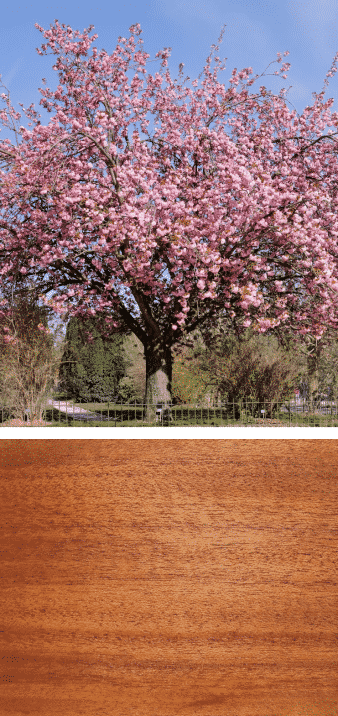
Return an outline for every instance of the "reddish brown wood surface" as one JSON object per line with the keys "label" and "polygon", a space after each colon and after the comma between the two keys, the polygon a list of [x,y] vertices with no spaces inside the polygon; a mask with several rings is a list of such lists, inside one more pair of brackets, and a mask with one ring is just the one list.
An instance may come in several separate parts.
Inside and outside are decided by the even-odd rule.
{"label": "reddish brown wood surface", "polygon": [[338,446],[336,440],[23,440],[1,439],[0,444],[1,481],[0,486],[0,620],[0,716],[128,716],[325,716],[338,714],[338,682],[337,500]]}

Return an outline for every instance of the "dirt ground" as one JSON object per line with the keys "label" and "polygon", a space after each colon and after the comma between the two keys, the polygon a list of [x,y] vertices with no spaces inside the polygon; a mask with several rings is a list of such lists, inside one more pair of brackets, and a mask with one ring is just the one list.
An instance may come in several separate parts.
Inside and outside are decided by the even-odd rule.
{"label": "dirt ground", "polygon": [[337,643],[337,506],[338,440],[204,439],[187,440],[1,439],[0,444],[0,610],[1,715],[10,716],[216,716],[338,716]]}

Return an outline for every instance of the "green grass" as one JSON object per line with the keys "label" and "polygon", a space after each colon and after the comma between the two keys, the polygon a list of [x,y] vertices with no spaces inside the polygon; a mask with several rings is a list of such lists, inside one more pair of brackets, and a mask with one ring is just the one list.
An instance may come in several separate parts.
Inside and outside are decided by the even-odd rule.
{"label": "green grass", "polygon": [[[53,421],[53,428],[58,426],[81,427],[139,427],[160,426],[160,422],[144,423],[142,406],[128,405],[122,406],[118,404],[102,404],[90,402],[92,403],[74,403],[75,406],[100,414],[104,417],[108,417],[108,406],[109,408],[109,420],[87,421],[73,420],[71,407],[68,414],[59,411],[55,408],[46,408],[45,419],[49,422]],[[243,410],[240,420],[236,420],[233,415],[233,410],[222,408],[197,408],[186,405],[179,405],[172,408],[173,419],[169,426],[176,427],[201,426],[205,427],[240,426],[256,426],[259,420]],[[289,413],[280,411],[272,417],[288,427],[338,427],[338,415],[326,415],[301,413]],[[265,422],[260,418],[259,425],[269,427],[269,421]]]}
{"label": "green grass", "polygon": [[[54,427],[161,427],[161,422],[147,423],[143,421],[143,407],[131,404],[122,406],[118,404],[108,403],[104,404],[89,402],[87,403],[74,403],[74,406],[102,415],[103,420],[83,421],[76,419],[72,420],[72,409],[69,405],[69,414],[60,411],[55,407],[47,407],[44,413],[44,419]],[[261,418],[254,417],[250,414],[250,410],[242,411],[240,419],[236,420],[234,416],[234,411],[232,406],[217,408],[196,407],[192,405],[178,405],[172,407],[172,418],[171,427],[187,427],[191,426],[210,427],[236,427],[252,426],[269,427],[270,423]],[[290,413],[279,411],[273,415],[273,420],[277,420],[286,427],[338,427],[338,416],[328,414]],[[54,401],[66,402],[66,396],[59,394],[54,397]],[[103,419],[108,417],[109,408],[109,421]]]}

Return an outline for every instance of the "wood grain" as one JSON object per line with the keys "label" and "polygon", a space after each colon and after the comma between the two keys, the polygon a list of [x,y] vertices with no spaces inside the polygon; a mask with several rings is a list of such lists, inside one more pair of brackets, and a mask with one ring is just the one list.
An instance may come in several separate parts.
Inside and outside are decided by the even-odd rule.
{"label": "wood grain", "polygon": [[0,553],[0,651],[1,715],[78,716],[294,716],[338,714],[337,681],[337,477],[338,449],[336,440],[22,440],[0,440]]}

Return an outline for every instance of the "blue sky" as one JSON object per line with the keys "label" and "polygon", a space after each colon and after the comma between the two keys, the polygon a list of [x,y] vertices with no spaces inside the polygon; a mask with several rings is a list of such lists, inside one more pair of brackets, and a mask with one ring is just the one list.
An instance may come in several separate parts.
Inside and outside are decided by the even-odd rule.
{"label": "blue sky", "polygon": [[[94,44],[99,50],[103,48],[110,54],[115,50],[119,35],[128,38],[130,25],[139,22],[143,31],[143,48],[153,61],[155,53],[167,46],[172,48],[169,67],[172,78],[177,78],[179,64],[184,62],[184,75],[193,80],[201,73],[212,44],[216,44],[223,24],[227,24],[218,54],[221,59],[226,58],[226,69],[217,77],[228,88],[232,70],[252,67],[254,75],[262,73],[270,63],[276,60],[277,54],[288,50],[290,54],[284,59],[292,64],[286,80],[269,75],[256,81],[250,91],[255,91],[262,84],[277,95],[281,88],[292,86],[286,96],[299,113],[308,105],[313,105],[312,91],[322,91],[326,73],[338,48],[338,0],[305,0],[301,3],[284,0],[239,0],[233,3],[226,0],[214,0],[207,2],[200,0],[156,0],[112,3],[99,0],[95,3],[82,1],[63,4],[37,1],[25,4],[4,0],[1,13],[0,40],[0,70],[3,84],[9,89],[11,101],[16,111],[20,111],[19,101],[27,108],[32,102],[41,116],[41,124],[47,124],[52,115],[39,105],[43,76],[47,81],[46,86],[55,91],[58,84],[58,73],[51,68],[57,58],[53,55],[39,56],[36,50],[45,40],[34,22],[46,29],[56,20],[80,31],[92,24],[98,37]],[[325,99],[333,97],[335,101],[330,111],[338,111],[338,72],[330,80]],[[15,144],[15,134],[1,125],[0,139],[8,138]],[[160,59],[147,65],[151,74],[160,69]],[[282,66],[275,62],[266,72],[272,73]],[[28,120],[23,113],[19,124],[28,127]]]}

